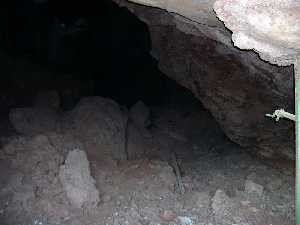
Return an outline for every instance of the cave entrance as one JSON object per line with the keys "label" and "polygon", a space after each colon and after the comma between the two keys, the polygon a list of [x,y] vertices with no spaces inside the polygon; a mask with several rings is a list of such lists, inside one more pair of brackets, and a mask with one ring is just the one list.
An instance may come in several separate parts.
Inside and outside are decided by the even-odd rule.
{"label": "cave entrance", "polygon": [[175,224],[188,225],[199,224],[290,224],[282,222],[293,218],[292,193],[293,180],[288,170],[278,170],[253,157],[227,138],[213,117],[193,94],[160,72],[157,61],[150,55],[151,39],[147,26],[126,9],[119,7],[111,1],[92,1],[68,4],[54,1],[16,1],[11,2],[1,16],[14,24],[2,24],[5,28],[1,34],[1,67],[6,76],[1,76],[0,178],[0,221],[10,224],[75,224],[127,224],[136,225]]}
{"label": "cave entrance", "polygon": [[[157,143],[167,141],[160,147],[151,147],[152,151],[148,150],[146,157],[169,160],[171,153],[181,154],[185,152],[185,156],[194,159],[197,149],[204,149],[208,152],[217,145],[223,146],[223,142],[230,143],[213,118],[203,107],[191,92],[170,79],[159,70],[158,63],[151,55],[151,40],[147,25],[138,19],[124,7],[120,7],[112,1],[96,2],[91,2],[81,5],[66,5],[56,2],[33,2],[29,3],[16,1],[6,12],[6,16],[16,25],[3,32],[2,60],[7,64],[6,69],[9,75],[2,78],[2,111],[3,118],[7,118],[12,108],[32,107],[36,105],[57,104],[62,112],[74,110],[80,99],[89,96],[99,96],[114,100],[123,110],[134,113],[128,121],[129,125],[136,119],[144,119],[145,129],[157,133]],[[142,140],[133,140],[140,143],[128,143],[127,158],[133,159],[142,158],[138,149],[143,147],[134,145],[145,144]],[[169,140],[159,140],[160,137],[169,138]],[[101,14],[96,10],[102,8]],[[10,17],[18,15],[14,20]],[[11,127],[7,133],[12,133]],[[8,126],[7,122],[2,123]]]}

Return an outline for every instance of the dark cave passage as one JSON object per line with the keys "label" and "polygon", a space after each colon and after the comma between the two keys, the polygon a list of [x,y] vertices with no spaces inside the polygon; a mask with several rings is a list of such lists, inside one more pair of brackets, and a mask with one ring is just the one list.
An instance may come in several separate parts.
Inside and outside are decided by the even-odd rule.
{"label": "dark cave passage", "polygon": [[[133,115],[139,117],[147,116],[144,121],[152,132],[157,132],[161,135],[173,135],[172,139],[190,143],[181,149],[194,149],[182,154],[192,159],[191,152],[197,151],[198,139],[205,140],[203,144],[210,149],[216,140],[229,142],[213,118],[196,99],[191,92],[170,79],[159,70],[158,63],[151,55],[151,40],[147,25],[138,19],[125,8],[121,8],[111,1],[89,1],[79,4],[62,3],[54,1],[36,2],[16,1],[7,6],[6,14],[6,21],[11,21],[12,25],[2,31],[1,54],[3,69],[7,75],[1,77],[1,110],[3,135],[10,134],[15,130],[7,123],[8,116],[12,123],[12,109],[23,107],[35,108],[36,104],[45,105],[57,101],[60,114],[74,109],[84,97],[99,96],[116,101],[123,110],[130,112],[136,108],[147,115]],[[146,158],[152,157],[166,160],[170,160],[170,147],[166,147],[165,152],[148,152]],[[133,153],[128,158],[141,157],[140,153]],[[27,115],[24,119],[30,122],[33,118]],[[16,131],[20,133],[16,125],[14,124]],[[128,115],[129,120],[135,120]]]}
{"label": "dark cave passage", "polygon": [[[29,78],[22,75],[18,77],[2,77],[2,79],[10,80],[10,84],[17,79],[24,80],[24,84],[32,93],[32,88],[36,89],[41,88],[38,83],[41,78],[51,80],[63,80],[71,79],[79,81],[85,84],[89,83],[90,87],[87,93],[81,95],[97,95],[109,97],[125,105],[131,105],[140,100],[150,103],[156,103],[164,98],[163,92],[168,86],[166,77],[158,70],[156,61],[150,56],[151,42],[147,26],[139,20],[125,8],[119,8],[116,4],[109,1],[88,1],[79,5],[57,2],[33,3],[29,4],[25,1],[15,1],[6,12],[7,14],[5,21],[13,21],[9,28],[3,32],[1,41],[2,49],[12,60],[16,58],[29,61],[33,64],[38,64],[44,71],[48,71],[47,75],[33,75]],[[54,90],[58,84],[45,82]],[[1,82],[7,87],[6,81]]]}

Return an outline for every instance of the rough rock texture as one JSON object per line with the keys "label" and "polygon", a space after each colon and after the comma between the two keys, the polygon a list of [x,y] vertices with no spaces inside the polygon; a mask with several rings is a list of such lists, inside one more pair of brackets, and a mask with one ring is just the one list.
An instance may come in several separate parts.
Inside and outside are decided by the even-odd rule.
{"label": "rough rock texture", "polygon": [[[288,121],[282,121],[278,125],[263,115],[279,108],[284,108],[288,111],[293,111],[293,79],[291,67],[277,67],[264,62],[254,53],[242,51],[215,41],[209,38],[191,22],[178,15],[170,14],[163,10],[122,2],[120,4],[127,7],[149,26],[152,42],[152,53],[159,61],[159,66],[162,71],[171,78],[191,90],[194,94],[214,116],[229,138],[242,146],[267,157],[274,157],[279,155],[294,158],[293,137],[293,124]],[[185,28],[178,30],[178,25]]]}
{"label": "rough rock texture", "polygon": [[[213,5],[216,0],[193,0],[183,0],[181,1],[177,0],[173,1],[167,0],[129,0],[132,2],[153,7],[158,8],[164,9],[173,16],[167,20],[155,12],[151,15],[156,18],[154,19],[165,25],[172,23],[176,26],[176,28],[186,33],[192,34],[196,36],[200,34],[217,41],[219,41],[229,46],[232,46],[231,39],[231,34],[228,30],[224,29],[224,25],[219,21],[215,14],[213,10]],[[127,1],[121,0],[113,0],[117,3],[124,6],[128,6]],[[129,9],[134,13],[138,13],[132,8]]]}
{"label": "rough rock texture", "polygon": [[245,185],[245,191],[248,193],[254,193],[260,196],[262,196],[264,188],[262,185],[256,183],[251,180],[246,180]]}
{"label": "rough rock texture", "polygon": [[242,49],[253,49],[258,52],[261,58],[275,64],[282,65],[289,65],[295,62],[296,57],[300,55],[300,2],[297,0],[254,0],[243,1],[237,0],[219,0],[214,3],[214,8],[218,16],[233,33],[232,38],[233,41],[236,46]]}
{"label": "rough rock texture", "polygon": [[218,189],[212,199],[212,207],[214,215],[216,219],[216,221],[220,222],[223,224],[230,224],[235,223],[234,219],[232,216],[232,212],[234,211],[234,207],[235,207],[234,203],[226,194],[223,190]]}
{"label": "rough rock texture", "polygon": [[10,121],[17,132],[21,134],[28,135],[35,135],[42,134],[46,132],[55,131],[59,130],[59,118],[57,113],[56,110],[55,110],[48,108],[15,108],[10,111],[9,115]]}
{"label": "rough rock texture", "polygon": [[[59,167],[63,163],[63,158],[57,148],[50,143],[49,139],[45,136],[41,135],[34,137],[16,137],[9,142],[1,152],[3,153],[2,159],[10,158],[11,165],[9,167],[13,172],[5,175],[8,180],[6,185],[0,189],[0,196],[6,196],[7,201],[0,205],[5,214],[1,213],[0,218],[1,224],[32,224],[24,219],[27,217],[32,221],[32,216],[37,218],[40,216],[46,214],[50,217],[53,216],[53,220],[49,220],[49,223],[56,224],[56,219],[68,216],[67,210],[58,203],[68,200],[60,193],[63,193],[58,177]],[[56,200],[52,199],[55,195]]]}
{"label": "rough rock texture", "polygon": [[85,152],[81,150],[75,149],[68,154],[65,164],[60,167],[59,177],[61,182],[72,205],[77,208],[83,208],[81,207],[90,208],[96,207],[99,202],[99,192],[95,185],[95,180],[91,176],[89,163]]}
{"label": "rough rock texture", "polygon": [[[140,4],[163,9],[173,14],[176,27],[183,32],[193,34],[200,33],[207,37],[232,47],[231,38],[231,34],[218,20],[213,10],[213,7],[218,16],[233,33],[232,38],[235,45],[242,49],[255,49],[263,59],[281,65],[289,65],[293,63],[296,56],[300,54],[300,47],[299,43],[300,31],[299,21],[300,17],[299,11],[300,5],[299,1],[295,0],[252,0],[248,1],[234,0],[185,0],[181,1],[175,0],[129,0],[131,1]],[[124,0],[113,0],[122,5]],[[170,21],[160,21],[165,24]],[[184,24],[193,24],[193,28],[189,25]]]}
{"label": "rough rock texture", "polygon": [[[73,149],[84,149],[79,140],[74,138],[68,130],[57,133],[49,133],[35,137],[25,136],[12,136],[4,147],[0,147],[0,217],[1,225],[39,224],[48,225],[62,224],[67,225],[97,225],[101,224],[114,225],[118,224],[141,225],[167,224],[170,219],[169,224],[177,225],[190,224],[245,224],[262,225],[266,224],[281,225],[290,225],[295,224],[295,199],[293,171],[282,168],[278,170],[267,164],[267,160],[261,161],[251,156],[226,139],[217,139],[219,131],[211,131],[219,128],[214,126],[215,122],[201,107],[202,113],[194,106],[190,108],[180,105],[180,111],[172,110],[168,107],[160,110],[152,108],[153,117],[152,124],[153,143],[161,154],[154,157],[156,161],[145,159],[150,157],[144,155],[144,160],[132,161],[103,161],[96,158],[89,158],[91,164],[87,162],[84,152],[75,150],[75,158]],[[176,188],[180,179],[174,173],[172,162],[160,161],[170,155],[170,152],[175,152],[182,174],[182,182],[187,192],[183,195],[179,195]],[[189,134],[180,138],[185,132],[186,128],[202,130],[196,136],[203,140],[189,138]],[[90,197],[87,193],[97,192],[94,188],[88,191],[94,184],[93,177],[101,195],[101,202],[95,207],[98,196]],[[71,185],[70,199],[79,200],[77,207],[71,205],[67,195],[68,191],[66,185]],[[206,137],[200,134],[209,128],[211,133]],[[67,179],[64,175],[58,176],[68,170]],[[213,145],[208,136],[214,136]],[[141,149],[145,149],[146,145],[140,145]],[[89,165],[93,178],[90,178]],[[163,130],[172,131],[164,134]],[[200,148],[193,149],[194,144]],[[73,195],[73,190],[79,191]],[[83,208],[76,208],[82,204]],[[190,125],[194,120],[194,126]]]}
{"label": "rough rock texture", "polygon": [[12,161],[12,168],[22,168],[22,172],[28,176],[23,178],[24,183],[28,182],[32,185],[36,185],[38,190],[35,194],[39,193],[41,195],[51,191],[51,184],[56,184],[57,180],[55,180],[57,175],[59,166],[62,162],[62,157],[55,147],[50,145],[49,139],[45,136],[40,135],[31,139],[23,138],[24,137],[17,138],[12,141],[5,147],[5,151],[12,150],[14,149],[15,158]]}
{"label": "rough rock texture", "polygon": [[126,118],[119,105],[112,100],[100,97],[88,97],[82,99],[72,111],[66,116],[67,118],[66,124],[71,133],[83,143],[87,153],[93,154],[95,156],[100,156],[102,159],[107,158],[111,158],[119,160],[126,159],[127,157],[125,151],[125,124]]}

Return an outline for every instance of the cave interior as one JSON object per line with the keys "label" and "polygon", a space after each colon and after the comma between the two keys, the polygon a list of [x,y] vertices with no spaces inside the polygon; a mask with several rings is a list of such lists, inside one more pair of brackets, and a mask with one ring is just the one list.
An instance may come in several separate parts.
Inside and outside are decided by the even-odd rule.
{"label": "cave interior", "polygon": [[[5,225],[28,224],[52,225],[57,224],[129,224],[133,225],[176,224],[180,225],[203,224],[294,224],[293,186],[295,181],[291,161],[265,159],[253,154],[227,137],[222,128],[210,112],[192,92],[162,72],[158,60],[151,54],[152,42],[148,26],[127,9],[109,0],[101,1],[92,0],[83,2],[34,0],[15,0],[6,2],[1,9],[0,55],[1,59],[0,106],[0,219]],[[88,159],[88,172],[76,168],[85,167],[84,159]],[[85,152],[79,161],[74,154]],[[68,179],[75,179],[73,186],[68,183]],[[85,177],[76,179],[80,175]]]}

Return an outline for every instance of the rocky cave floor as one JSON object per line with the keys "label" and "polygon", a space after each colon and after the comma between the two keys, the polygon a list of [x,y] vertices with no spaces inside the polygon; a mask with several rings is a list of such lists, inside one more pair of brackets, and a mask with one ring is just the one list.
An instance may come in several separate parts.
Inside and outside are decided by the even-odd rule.
{"label": "rocky cave floor", "polygon": [[55,93],[45,92],[40,95],[32,107],[11,109],[8,119],[1,120],[0,183],[0,224],[7,225],[147,225],[193,225],[218,225],[234,224],[243,225],[284,225],[295,224],[294,213],[294,181],[293,165],[288,162],[264,160],[252,156],[226,138],[210,114],[196,104],[172,104],[148,108],[141,101],[127,111],[111,100],[100,97],[85,97],[70,111],[59,110]]}

